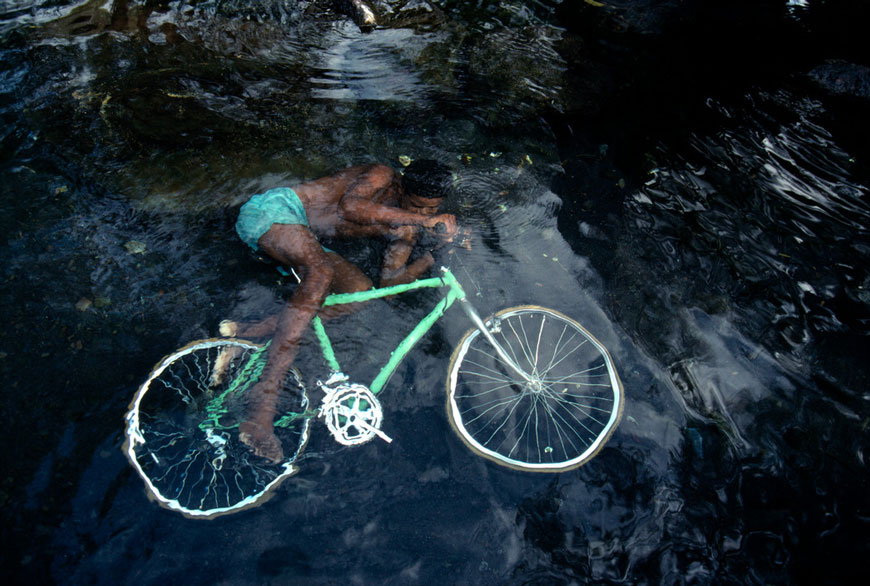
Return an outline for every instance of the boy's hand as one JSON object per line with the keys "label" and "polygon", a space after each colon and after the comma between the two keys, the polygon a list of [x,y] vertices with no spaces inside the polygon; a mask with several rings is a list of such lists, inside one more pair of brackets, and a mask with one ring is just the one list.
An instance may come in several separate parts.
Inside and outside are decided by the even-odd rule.
{"label": "boy's hand", "polygon": [[[436,235],[444,242],[452,242],[458,231],[455,216],[451,214],[437,214],[427,219],[422,225]],[[438,226],[443,225],[443,229]]]}

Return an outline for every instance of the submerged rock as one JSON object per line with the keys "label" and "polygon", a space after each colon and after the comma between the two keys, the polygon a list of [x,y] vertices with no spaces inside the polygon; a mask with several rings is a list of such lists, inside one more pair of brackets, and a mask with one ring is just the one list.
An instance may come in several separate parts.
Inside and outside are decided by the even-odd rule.
{"label": "submerged rock", "polygon": [[339,3],[345,12],[351,16],[361,30],[366,31],[371,30],[378,24],[376,15],[374,11],[367,2],[360,0],[340,0]]}
{"label": "submerged rock", "polygon": [[825,90],[835,95],[856,97],[866,99],[870,98],[870,67],[842,61],[832,61],[811,69],[808,75],[811,79]]}
{"label": "submerged rock", "polygon": [[124,245],[124,247],[129,254],[143,254],[146,252],[147,248],[145,244],[139,241],[131,240]]}
{"label": "submerged rock", "polygon": [[376,27],[393,28],[431,28],[442,23],[447,19],[441,9],[427,0],[315,0],[306,11],[307,16],[321,17],[336,13],[350,17],[362,31],[369,32]]}

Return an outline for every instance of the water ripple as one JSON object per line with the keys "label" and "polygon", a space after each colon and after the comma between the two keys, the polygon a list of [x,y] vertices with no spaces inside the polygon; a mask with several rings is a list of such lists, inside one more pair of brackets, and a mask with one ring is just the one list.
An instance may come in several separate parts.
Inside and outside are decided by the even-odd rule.
{"label": "water ripple", "polygon": [[414,58],[423,47],[412,30],[377,30],[369,34],[361,33],[351,22],[341,26],[336,26],[323,39],[320,50],[316,52],[319,56],[310,80],[313,85],[313,96],[321,99],[344,100],[378,100],[417,101],[425,98],[427,90],[414,66]]}

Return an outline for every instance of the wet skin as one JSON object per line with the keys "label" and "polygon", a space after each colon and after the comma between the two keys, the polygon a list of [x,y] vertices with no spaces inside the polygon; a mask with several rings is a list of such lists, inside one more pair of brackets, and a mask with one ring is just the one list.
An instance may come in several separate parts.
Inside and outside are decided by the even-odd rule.
{"label": "wet skin", "polygon": [[258,455],[276,462],[283,460],[282,446],[272,430],[278,393],[285,376],[296,356],[300,339],[314,316],[319,313],[328,317],[339,313],[334,309],[322,310],[322,303],[329,293],[352,292],[370,289],[374,284],[360,269],[334,252],[325,252],[316,237],[360,238],[381,237],[389,240],[380,272],[379,285],[386,286],[414,281],[433,265],[434,259],[428,252],[411,261],[411,254],[421,229],[433,231],[439,223],[447,229],[437,231],[440,242],[449,242],[458,234],[454,215],[438,213],[441,198],[424,198],[403,192],[399,176],[389,167],[382,165],[367,165],[348,168],[334,175],[293,187],[306,210],[309,226],[275,224],[257,241],[260,250],[283,265],[292,266],[302,280],[286,306],[280,313],[261,322],[237,325],[234,335],[251,338],[272,336],[265,368],[258,383],[252,388],[248,419],[240,425],[240,439]]}

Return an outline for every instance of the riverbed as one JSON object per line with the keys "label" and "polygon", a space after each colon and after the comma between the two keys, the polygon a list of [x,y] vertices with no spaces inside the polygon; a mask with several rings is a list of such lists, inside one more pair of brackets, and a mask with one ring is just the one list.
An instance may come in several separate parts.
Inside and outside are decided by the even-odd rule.
{"label": "riverbed", "polygon": [[[870,222],[868,150],[870,71],[860,40],[868,8],[805,0],[747,3],[520,0],[472,2],[379,0],[371,3],[380,23],[370,31],[343,3],[278,0],[120,0],[110,1],[7,0],[0,8],[0,219],[4,245],[0,276],[0,371],[3,375],[0,497],[3,513],[2,569],[17,582],[75,584],[854,584],[868,552],[868,366],[870,322]],[[353,164],[383,163],[400,170],[407,159],[437,159],[455,171],[457,189],[446,206],[473,235],[471,249],[435,252],[460,280],[482,315],[523,303],[550,307],[578,320],[610,350],[624,386],[626,405],[621,423],[599,455],[579,469],[555,475],[514,471],[478,457],[453,433],[444,408],[447,364],[468,323],[450,312],[404,361],[383,393],[384,429],[395,440],[341,448],[317,422],[294,474],[263,505],[210,521],[189,519],[155,504],[122,452],[125,413],[134,394],[159,359],[192,340],[216,336],[221,319],[258,319],[280,310],[295,284],[249,254],[232,229],[240,205],[255,193],[320,177]],[[363,379],[403,329],[426,314],[434,298],[425,293],[407,300],[387,300],[329,328]],[[337,241],[325,243],[375,276],[383,243]],[[313,381],[320,375],[305,354],[302,370]]]}

